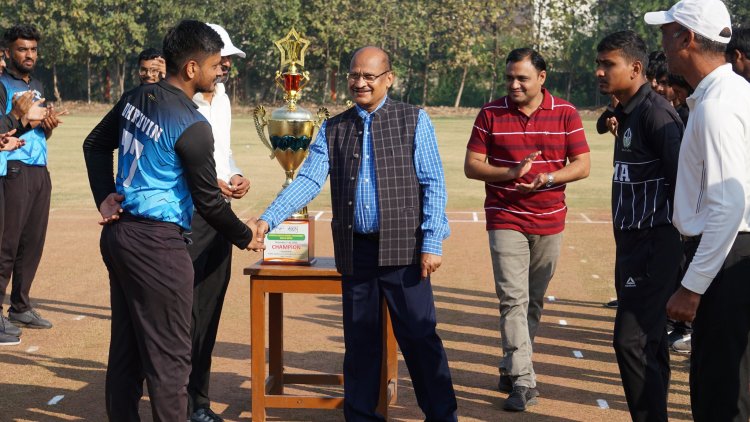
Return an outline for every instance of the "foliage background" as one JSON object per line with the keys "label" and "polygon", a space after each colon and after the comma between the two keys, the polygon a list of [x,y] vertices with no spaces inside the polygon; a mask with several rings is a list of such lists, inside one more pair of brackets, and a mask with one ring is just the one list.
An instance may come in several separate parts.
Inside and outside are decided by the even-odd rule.
{"label": "foliage background", "polygon": [[[281,102],[281,93],[272,82],[279,58],[273,42],[294,27],[312,41],[305,61],[313,79],[305,100],[317,103],[342,103],[346,98],[345,74],[353,50],[362,45],[378,45],[391,53],[398,79],[390,95],[413,104],[477,107],[504,94],[503,69],[505,55],[515,47],[530,46],[541,51],[550,65],[547,85],[552,92],[582,107],[603,104],[605,100],[597,92],[593,72],[596,42],[608,33],[624,29],[633,29],[644,37],[652,49],[658,49],[658,29],[644,25],[642,17],[646,11],[667,9],[675,0],[360,0],[356,2],[345,0],[228,0],[221,2],[202,0],[4,0],[0,10],[0,26],[4,29],[15,23],[34,23],[43,33],[36,76],[44,82],[48,98],[102,102],[113,102],[126,90],[137,84],[135,57],[144,47],[160,47],[164,32],[185,17],[224,25],[236,45],[247,53],[247,59],[237,59],[228,88],[236,103]],[[737,25],[750,24],[750,0],[725,0]]]}

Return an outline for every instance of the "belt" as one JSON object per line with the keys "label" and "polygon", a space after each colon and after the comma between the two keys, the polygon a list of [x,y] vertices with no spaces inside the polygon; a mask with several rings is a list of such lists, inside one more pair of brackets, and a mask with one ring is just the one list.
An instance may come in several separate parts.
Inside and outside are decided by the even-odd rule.
{"label": "belt", "polygon": [[379,240],[379,232],[365,233],[358,233],[354,232],[354,238],[357,238],[362,240],[366,240],[376,242],[380,241]]}

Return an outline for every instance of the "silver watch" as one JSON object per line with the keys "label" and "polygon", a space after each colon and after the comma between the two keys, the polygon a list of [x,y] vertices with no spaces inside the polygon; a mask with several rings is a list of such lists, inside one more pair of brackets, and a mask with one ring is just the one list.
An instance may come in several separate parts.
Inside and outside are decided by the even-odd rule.
{"label": "silver watch", "polygon": [[547,180],[545,184],[546,189],[547,188],[551,188],[554,184],[554,178],[553,174],[549,173],[547,173]]}

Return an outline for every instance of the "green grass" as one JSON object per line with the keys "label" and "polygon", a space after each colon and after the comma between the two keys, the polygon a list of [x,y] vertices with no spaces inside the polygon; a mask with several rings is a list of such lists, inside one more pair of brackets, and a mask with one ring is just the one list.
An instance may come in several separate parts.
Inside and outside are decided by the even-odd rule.
{"label": "green grass", "polygon": [[[52,208],[93,208],[81,147],[83,140],[103,115],[94,113],[76,113],[64,117],[64,122],[55,132],[49,143],[49,166],[53,182]],[[260,142],[250,115],[239,115],[235,112],[232,133],[234,157],[237,163],[251,180],[251,192],[234,206],[236,210],[248,210],[252,215],[261,212],[277,194],[284,180],[283,172],[276,161],[269,159],[269,152]],[[467,142],[472,128],[473,118],[440,117],[433,118],[446,175],[449,199],[448,211],[476,211],[482,209],[485,194],[483,184],[477,181],[465,179],[463,172],[463,164]],[[592,171],[588,179],[569,185],[567,189],[568,204],[573,211],[608,210],[612,167],[612,145],[611,136],[596,135],[593,121],[585,121],[584,125],[592,152]],[[312,210],[330,209],[330,198],[328,186],[308,207]]]}

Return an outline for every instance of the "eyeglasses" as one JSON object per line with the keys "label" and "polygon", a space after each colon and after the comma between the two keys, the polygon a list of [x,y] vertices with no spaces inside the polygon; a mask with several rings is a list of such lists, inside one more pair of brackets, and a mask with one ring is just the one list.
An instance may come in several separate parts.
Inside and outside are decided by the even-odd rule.
{"label": "eyeglasses", "polygon": [[160,71],[159,69],[154,69],[140,68],[138,72],[141,75],[155,76],[159,75]]}
{"label": "eyeglasses", "polygon": [[389,69],[377,75],[358,73],[347,73],[347,78],[351,81],[355,82],[362,78],[366,82],[370,82],[370,83],[375,81],[380,77],[392,71]]}

